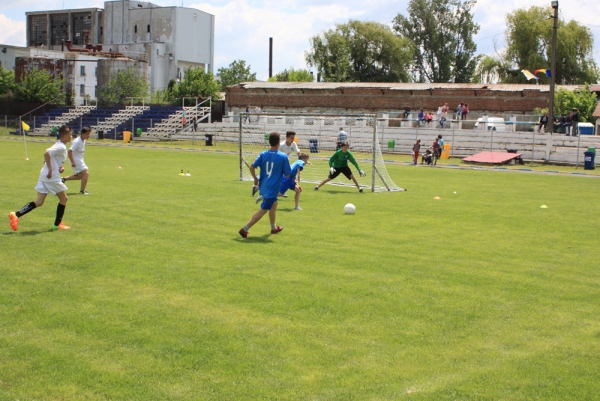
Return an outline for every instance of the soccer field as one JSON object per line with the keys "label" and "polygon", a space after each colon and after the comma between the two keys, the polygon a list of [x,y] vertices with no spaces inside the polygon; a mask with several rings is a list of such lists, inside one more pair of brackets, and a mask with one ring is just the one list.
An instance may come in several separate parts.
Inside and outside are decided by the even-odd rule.
{"label": "soccer field", "polygon": [[[242,239],[237,232],[257,209],[251,194],[251,182],[239,182],[239,162],[236,154],[177,151],[144,148],[87,146],[85,159],[90,169],[89,196],[77,195],[80,182],[70,181],[64,221],[72,230],[50,232],[58,199],[49,195],[44,206],[21,218],[18,232],[11,231],[6,215],[36,198],[34,189],[48,143],[28,143],[29,161],[24,160],[23,142],[1,141],[0,160],[4,181],[0,204],[5,218],[0,234],[0,400],[246,400],[267,399],[290,400],[467,400],[596,400],[600,390],[600,207],[600,178],[387,165],[391,178],[408,192],[359,194],[354,188],[325,186],[316,192],[307,184],[301,198],[302,211],[294,211],[292,197],[279,201],[277,224],[286,227],[279,235],[271,235],[267,216],[251,229],[249,239]],[[356,215],[343,215],[345,203],[356,204]],[[192,176],[178,176],[182,169]]]}

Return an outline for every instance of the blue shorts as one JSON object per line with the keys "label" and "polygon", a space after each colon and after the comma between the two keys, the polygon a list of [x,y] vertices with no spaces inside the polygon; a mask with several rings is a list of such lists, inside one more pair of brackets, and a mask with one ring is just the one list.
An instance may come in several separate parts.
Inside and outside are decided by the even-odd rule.
{"label": "blue shorts", "polygon": [[271,209],[275,202],[277,202],[277,198],[265,198],[261,204],[260,208],[263,210],[271,210]]}
{"label": "blue shorts", "polygon": [[294,190],[296,186],[297,182],[293,179],[289,179],[289,178],[283,180],[282,185],[280,191],[281,194],[285,194],[285,192],[289,189]]}

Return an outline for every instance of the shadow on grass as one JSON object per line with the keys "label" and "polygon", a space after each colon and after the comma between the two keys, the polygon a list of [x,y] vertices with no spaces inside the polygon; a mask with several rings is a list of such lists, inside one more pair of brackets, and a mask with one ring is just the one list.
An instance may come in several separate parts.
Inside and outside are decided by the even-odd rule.
{"label": "shadow on grass", "polygon": [[239,237],[234,239],[237,242],[245,243],[243,242],[250,243],[271,243],[273,242],[270,238],[272,234],[266,234],[260,237],[256,236],[250,236],[247,238],[242,238],[238,236]]}
{"label": "shadow on grass", "polygon": [[15,231],[10,232],[6,232],[1,235],[16,235],[31,236],[45,233],[49,233],[53,231],[49,229],[50,230],[42,230],[44,231],[37,230],[31,231],[27,231],[13,232]]}

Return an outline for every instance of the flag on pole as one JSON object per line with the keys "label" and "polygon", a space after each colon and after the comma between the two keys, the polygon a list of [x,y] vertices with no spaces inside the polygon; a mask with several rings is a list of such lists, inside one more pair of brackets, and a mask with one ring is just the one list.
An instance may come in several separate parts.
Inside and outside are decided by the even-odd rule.
{"label": "flag on pole", "polygon": [[529,81],[529,79],[534,79],[538,80],[540,79],[529,71],[527,70],[523,70],[521,71]]}
{"label": "flag on pole", "polygon": [[24,122],[22,121],[21,123],[23,130],[28,131],[30,130],[30,126]]}
{"label": "flag on pole", "polygon": [[551,71],[546,69],[537,69],[539,70],[535,70],[534,74],[536,75],[540,72],[544,73],[547,77],[551,77]]}

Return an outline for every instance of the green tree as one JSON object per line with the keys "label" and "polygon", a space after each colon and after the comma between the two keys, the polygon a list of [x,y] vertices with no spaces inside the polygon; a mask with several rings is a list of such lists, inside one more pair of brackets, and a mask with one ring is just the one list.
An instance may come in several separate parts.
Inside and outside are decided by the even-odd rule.
{"label": "green tree", "polygon": [[305,69],[295,69],[291,67],[287,69],[282,72],[278,73],[274,76],[268,79],[269,82],[313,82],[314,78],[310,71]]}
{"label": "green tree", "polygon": [[394,29],[400,37],[410,40],[415,46],[414,57],[413,76],[415,80],[422,82],[470,82],[478,60],[474,57],[477,47],[472,37],[479,31],[479,25],[473,21],[472,9],[477,1],[473,0],[410,0],[408,8],[408,17],[398,14],[393,21]]}
{"label": "green tree", "polygon": [[219,83],[215,80],[213,75],[211,72],[207,72],[202,68],[196,68],[190,67],[185,71],[183,80],[173,86],[173,97],[176,99],[180,99],[183,97],[194,97],[205,98],[212,97],[213,101],[220,98],[219,92],[221,88]]}
{"label": "green tree", "polygon": [[590,87],[587,83],[582,89],[572,91],[565,88],[559,88],[555,94],[555,114],[558,115],[562,113],[567,114],[576,108],[580,111],[579,116],[581,122],[592,121],[592,115],[598,103],[595,93],[590,91]]}
{"label": "green tree", "polygon": [[41,69],[35,69],[30,72],[25,72],[21,82],[16,83],[15,88],[15,96],[17,100],[34,103],[45,103],[50,101],[54,101],[61,104],[64,101],[63,82],[62,76],[54,77],[49,71]]}
{"label": "green tree", "polygon": [[15,76],[14,71],[6,69],[0,65],[0,95],[5,95],[14,90],[15,86]]}
{"label": "green tree", "polygon": [[[527,9],[518,9],[508,14],[506,18],[507,24],[506,39],[507,47],[504,59],[516,67],[500,80],[504,82],[527,82],[526,78],[520,72],[523,68],[533,72],[538,69],[550,69],[550,64],[552,49],[553,20],[548,18],[554,11],[549,7],[543,7],[533,6]],[[600,77],[599,70],[593,58],[593,35],[590,29],[572,20],[567,22],[559,18],[557,36],[556,63],[556,71],[552,71],[557,83],[570,84],[596,83]],[[549,83],[551,79],[539,73],[540,83]]]}
{"label": "green tree", "polygon": [[144,77],[137,74],[134,68],[130,68],[114,72],[111,77],[105,88],[100,91],[100,98],[103,103],[110,104],[126,104],[129,98],[144,98],[148,96],[149,90],[149,86]]}
{"label": "green tree", "polygon": [[242,82],[252,82],[256,81],[256,73],[251,73],[251,67],[249,64],[246,68],[246,61],[242,60],[235,60],[226,68],[218,68],[218,74],[221,80],[221,90],[224,91],[227,86],[233,85]]}
{"label": "green tree", "polygon": [[376,22],[351,20],[345,24],[337,24],[335,29],[331,29],[310,39],[311,50],[304,55],[309,66],[316,67],[323,80],[330,82],[356,81],[363,82],[406,82],[410,80],[408,68],[412,58],[412,44],[408,40],[396,36],[388,26]]}

